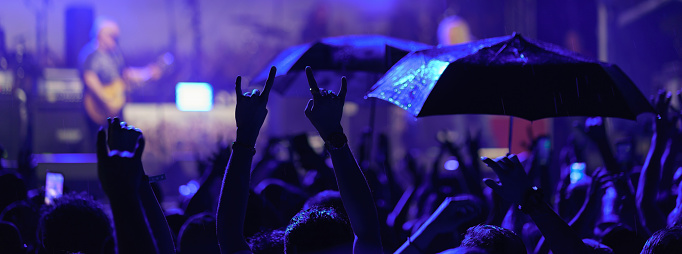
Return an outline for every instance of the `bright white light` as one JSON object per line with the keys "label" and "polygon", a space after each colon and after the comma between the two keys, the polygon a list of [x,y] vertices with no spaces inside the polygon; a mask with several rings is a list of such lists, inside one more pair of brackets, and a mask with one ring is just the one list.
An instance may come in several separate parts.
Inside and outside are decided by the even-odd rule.
{"label": "bright white light", "polygon": [[455,160],[452,159],[445,162],[444,167],[447,170],[451,170],[449,171],[457,170],[459,166],[459,162],[456,160]]}
{"label": "bright white light", "polygon": [[199,187],[199,183],[195,180],[191,180],[185,185],[183,185],[179,186],[179,190],[178,188],[180,194],[186,197],[192,196],[197,192]]}
{"label": "bright white light", "polygon": [[572,163],[570,167],[571,169],[570,175],[569,175],[571,183],[576,183],[581,180],[583,179],[586,165],[585,163]]}
{"label": "bright white light", "polygon": [[213,90],[211,85],[207,83],[179,82],[176,86],[176,105],[179,110],[184,111],[211,111],[213,104]]}
{"label": "bright white light", "polygon": [[188,196],[190,195],[190,191],[188,187],[186,186],[188,185],[181,185],[179,188],[179,193],[184,196]]}
{"label": "bright white light", "polygon": [[199,183],[195,180],[190,180],[187,185],[188,189],[189,187],[190,194],[194,194],[198,191],[199,185]]}

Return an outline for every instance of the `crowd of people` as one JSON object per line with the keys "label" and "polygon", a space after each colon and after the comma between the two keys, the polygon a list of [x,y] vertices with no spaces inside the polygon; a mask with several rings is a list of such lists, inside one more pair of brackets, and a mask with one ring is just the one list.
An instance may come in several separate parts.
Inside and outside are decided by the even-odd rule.
{"label": "crowd of people", "polygon": [[[474,136],[461,145],[442,138],[439,157],[430,168],[421,167],[412,153],[406,154],[403,167],[412,180],[408,187],[398,184],[387,136],[380,135],[376,156],[370,158],[361,151],[357,160],[349,146],[341,121],[347,86],[346,78],[341,78],[341,91],[335,92],[319,88],[309,66],[306,71],[312,97],[303,111],[326,144],[323,155],[312,149],[305,135],[291,138],[289,158],[278,158],[274,145],[261,149],[254,147],[268,112],[267,103],[276,72],[274,66],[262,91],[242,92],[240,76],[236,81],[237,104],[235,109],[236,139],[231,146],[219,147],[201,180],[201,186],[180,213],[168,213],[159,204],[163,196],[145,173],[141,158],[146,143],[141,130],[114,117],[97,134],[97,171],[100,184],[108,199],[107,208],[86,193],[67,193],[49,205],[44,204],[41,194],[29,195],[29,186],[36,185],[31,163],[20,163],[18,170],[0,169],[0,253],[389,253],[646,253],[682,253],[682,168],[674,164],[681,147],[680,114],[670,106],[672,93],[661,92],[653,102],[658,112],[649,151],[642,166],[631,154],[614,153],[601,117],[589,118],[583,132],[597,146],[605,166],[590,170],[591,174],[576,180],[570,166],[584,160],[579,147],[562,148],[559,169],[538,153],[541,141],[534,142],[528,156],[510,155],[498,158],[480,158],[497,175],[497,179],[482,179],[478,142]],[[439,176],[440,157],[447,154],[457,157],[460,165],[455,178]],[[554,183],[547,174],[551,170],[561,171],[561,179]],[[254,164],[256,151],[265,154]]]}

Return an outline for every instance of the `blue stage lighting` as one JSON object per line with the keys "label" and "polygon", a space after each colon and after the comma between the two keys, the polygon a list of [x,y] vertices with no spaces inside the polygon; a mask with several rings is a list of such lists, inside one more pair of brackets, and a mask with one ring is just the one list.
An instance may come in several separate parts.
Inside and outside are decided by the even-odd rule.
{"label": "blue stage lighting", "polygon": [[176,86],[176,105],[179,110],[184,111],[210,111],[213,106],[213,89],[211,85],[207,83],[183,82],[179,82]]}
{"label": "blue stage lighting", "polygon": [[444,165],[444,167],[445,169],[450,171],[457,170],[459,167],[459,162],[457,160],[451,159],[447,161],[446,161]]}

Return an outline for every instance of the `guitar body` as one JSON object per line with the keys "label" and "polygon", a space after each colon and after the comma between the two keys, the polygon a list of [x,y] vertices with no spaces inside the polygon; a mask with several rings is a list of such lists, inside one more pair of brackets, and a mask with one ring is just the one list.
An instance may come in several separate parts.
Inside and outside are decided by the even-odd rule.
{"label": "guitar body", "polygon": [[[144,71],[139,71],[143,68],[137,68],[137,78],[132,80],[128,78],[124,81],[121,77],[102,87],[102,93],[98,95],[90,90],[86,90],[83,100],[85,110],[88,116],[93,122],[103,126],[107,126],[107,118],[110,117],[120,116],[122,109],[127,101],[126,94],[129,89],[149,80],[157,80],[165,73],[171,69],[174,57],[171,53],[166,52],[158,58],[156,62],[147,66]],[[86,71],[83,78],[83,82],[87,83],[89,79],[93,78],[95,83],[100,83],[99,79],[94,72],[89,78]],[[140,77],[139,72],[143,72],[146,77]]]}
{"label": "guitar body", "polygon": [[87,91],[84,95],[83,101],[85,110],[89,118],[94,122],[102,126],[106,126],[108,117],[118,116],[126,102],[125,89],[125,84],[123,80],[119,79],[103,87],[103,94],[99,97],[91,91]]}

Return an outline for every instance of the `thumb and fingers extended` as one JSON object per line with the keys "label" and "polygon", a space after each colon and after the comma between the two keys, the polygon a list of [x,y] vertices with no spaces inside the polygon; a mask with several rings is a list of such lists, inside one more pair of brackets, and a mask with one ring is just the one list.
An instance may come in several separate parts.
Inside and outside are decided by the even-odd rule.
{"label": "thumb and fingers extended", "polygon": [[511,161],[515,164],[521,164],[520,160],[519,160],[518,156],[517,156],[513,154],[507,157],[510,158]]}
{"label": "thumb and fingers extended", "polygon": [[307,80],[312,94],[314,99],[317,98],[319,98],[321,95],[319,91],[319,88],[313,74],[312,69],[310,66],[307,66],[305,70],[306,72]]}
{"label": "thumb and fingers extended", "polygon": [[237,76],[235,83],[235,91],[238,97],[243,95],[242,89],[241,86],[241,76]]}
{"label": "thumb and fingers extended", "polygon": [[276,67],[274,66],[272,66],[270,70],[268,78],[261,94],[266,100],[269,96],[270,90],[271,90],[274,83],[275,78],[277,71]]}
{"label": "thumb and fingers extended", "polygon": [[338,93],[338,97],[344,101],[347,93],[347,78],[344,76],[341,81],[342,81],[341,87],[339,92]]}
{"label": "thumb and fingers extended", "polygon": [[486,165],[492,169],[498,175],[503,172],[503,170],[501,166],[495,161],[492,159],[487,157],[483,157],[482,160]]}
{"label": "thumb and fingers extended", "polygon": [[498,183],[493,180],[489,178],[484,178],[483,181],[486,185],[492,189],[493,189],[494,192],[501,193],[501,187]]}

